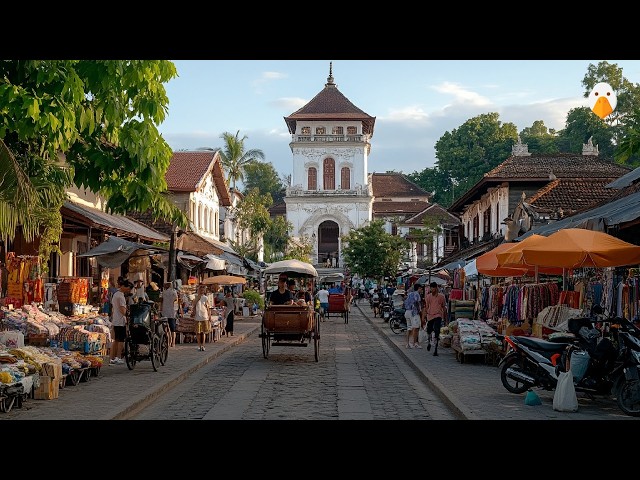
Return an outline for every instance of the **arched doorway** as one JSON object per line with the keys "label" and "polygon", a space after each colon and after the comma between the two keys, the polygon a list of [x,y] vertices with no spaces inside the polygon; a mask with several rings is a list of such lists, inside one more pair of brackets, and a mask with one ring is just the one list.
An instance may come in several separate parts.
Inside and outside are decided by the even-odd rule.
{"label": "arched doorway", "polygon": [[327,260],[332,263],[334,258],[336,267],[339,263],[338,261],[339,243],[339,227],[337,223],[327,219],[318,226],[318,261],[319,265],[328,265]]}

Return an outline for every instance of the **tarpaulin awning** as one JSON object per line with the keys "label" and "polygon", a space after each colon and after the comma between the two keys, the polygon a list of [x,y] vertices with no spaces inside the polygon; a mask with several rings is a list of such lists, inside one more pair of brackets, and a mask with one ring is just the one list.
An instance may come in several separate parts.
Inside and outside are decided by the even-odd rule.
{"label": "tarpaulin awning", "polygon": [[76,255],[79,257],[96,257],[97,262],[102,266],[106,268],[116,268],[120,266],[133,255],[153,255],[159,253],[164,253],[168,250],[156,246],[133,242],[114,236],[110,236],[107,240],[87,252]]}
{"label": "tarpaulin awning", "polygon": [[169,242],[170,238],[162,233],[150,228],[143,224],[125,216],[110,214],[99,209],[80,204],[70,201],[65,201],[60,211],[62,216],[93,227],[121,236],[133,237],[147,241]]}
{"label": "tarpaulin awning", "polygon": [[207,260],[207,263],[205,267],[206,269],[215,270],[224,270],[226,266],[225,259],[221,258],[214,254],[208,254],[204,256]]}

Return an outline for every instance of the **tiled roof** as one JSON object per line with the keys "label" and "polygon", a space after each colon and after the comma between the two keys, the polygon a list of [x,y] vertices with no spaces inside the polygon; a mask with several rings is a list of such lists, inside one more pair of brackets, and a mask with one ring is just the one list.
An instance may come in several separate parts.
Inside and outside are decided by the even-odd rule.
{"label": "tiled roof", "polygon": [[482,197],[489,188],[506,181],[513,185],[521,182],[530,185],[534,182],[539,182],[541,187],[556,179],[594,178],[605,179],[611,181],[629,172],[630,168],[599,157],[595,155],[569,154],[534,154],[530,156],[513,155],[482,177],[476,184],[453,203],[448,210],[455,213],[461,213],[466,207]]}
{"label": "tiled roof", "polygon": [[317,95],[301,108],[287,117],[284,117],[290,133],[293,134],[296,132],[296,125],[297,121],[338,120],[351,120],[363,123],[363,133],[373,135],[375,121],[375,117],[369,115],[357,107],[350,101],[338,90],[337,86],[333,81],[333,76],[330,74],[324,88]]}
{"label": "tiled roof", "polygon": [[230,195],[220,160],[219,149],[205,149],[207,150],[181,151],[174,152],[168,169],[165,176],[169,191],[174,192],[195,192],[209,173],[213,174],[214,182],[220,198],[220,202],[222,206],[231,206],[231,202]]}
{"label": "tiled roof", "polygon": [[557,178],[574,178],[578,176],[582,178],[617,178],[629,172],[629,168],[594,155],[570,154],[542,154],[527,156],[512,155],[499,165],[485,175],[485,177],[503,179],[545,179],[553,175]]}
{"label": "tiled roof", "polygon": [[389,173],[372,173],[370,177],[374,196],[378,199],[384,198],[399,197],[419,198],[424,196],[427,201],[431,194],[414,183],[410,181],[407,177],[400,173],[391,172]]}
{"label": "tiled roof", "polygon": [[447,220],[443,223],[458,225],[462,222],[455,216],[450,213],[444,208],[438,204],[436,203],[430,205],[426,208],[417,214],[412,217],[408,218],[405,223],[407,225],[416,225],[423,226],[423,219],[426,217],[437,217]]}
{"label": "tiled roof", "polygon": [[268,210],[271,218],[273,218],[277,216],[282,216],[286,215],[286,204],[283,200],[271,206]]}
{"label": "tiled roof", "polygon": [[617,191],[605,187],[611,180],[603,178],[577,178],[571,179],[565,178],[552,181],[526,200],[530,204],[534,205],[537,210],[543,210],[551,212],[562,208],[565,215],[570,215],[580,210],[591,206],[602,201],[608,201]]}
{"label": "tiled roof", "polygon": [[415,215],[425,209],[428,203],[423,201],[374,201],[373,206],[373,217],[385,215],[386,217],[390,214],[401,215],[405,217]]}

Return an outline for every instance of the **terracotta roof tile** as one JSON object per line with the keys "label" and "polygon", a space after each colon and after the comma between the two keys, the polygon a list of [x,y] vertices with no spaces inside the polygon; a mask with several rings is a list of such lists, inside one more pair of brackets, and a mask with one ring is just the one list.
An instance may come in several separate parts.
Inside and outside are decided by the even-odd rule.
{"label": "terracotta roof tile", "polygon": [[220,160],[219,149],[204,150],[182,151],[174,152],[168,169],[165,176],[169,191],[176,192],[195,192],[199,187],[207,175],[212,172],[220,200],[221,206],[231,206],[229,187],[227,186]]}
{"label": "terracotta roof tile", "polygon": [[375,118],[369,115],[356,106],[350,101],[338,90],[337,86],[333,81],[333,77],[330,75],[328,82],[323,89],[317,95],[301,108],[287,117],[284,117],[290,133],[293,134],[296,132],[296,124],[298,121],[333,120],[350,120],[363,122],[363,133],[373,135],[375,122]]}
{"label": "terracotta roof tile", "polygon": [[577,211],[591,206],[602,201],[608,201],[616,192],[605,187],[611,180],[602,178],[580,178],[568,179],[555,179],[525,201],[535,206],[537,210],[556,211],[561,207],[565,215],[571,215]]}
{"label": "terracotta roof tile", "polygon": [[594,155],[570,154],[542,154],[527,156],[510,156],[502,163],[489,172],[484,176],[505,179],[517,179],[548,178],[552,173],[557,178],[574,178],[578,175],[583,178],[592,177],[598,177],[617,178],[629,172],[629,168],[612,162]]}
{"label": "terracotta roof tile", "polygon": [[456,216],[451,214],[444,208],[438,204],[436,203],[430,205],[426,208],[417,214],[411,217],[406,220],[405,224],[410,225],[423,225],[423,219],[427,217],[438,217],[446,220],[445,223],[457,225],[460,225],[460,220]]}
{"label": "terracotta roof tile", "polygon": [[402,197],[417,198],[428,201],[430,193],[426,191],[411,181],[401,173],[392,172],[390,173],[372,173],[370,177],[374,196],[378,199],[383,198]]}
{"label": "terracotta roof tile", "polygon": [[415,215],[425,209],[428,204],[427,202],[419,201],[374,201],[373,208],[373,216],[385,216],[390,214],[401,215],[406,217]]}

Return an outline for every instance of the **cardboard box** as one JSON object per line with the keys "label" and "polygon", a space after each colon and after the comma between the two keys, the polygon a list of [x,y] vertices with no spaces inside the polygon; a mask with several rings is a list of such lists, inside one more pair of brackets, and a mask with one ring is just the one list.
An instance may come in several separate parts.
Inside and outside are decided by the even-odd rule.
{"label": "cardboard box", "polygon": [[46,400],[57,399],[59,395],[59,391],[60,379],[54,378],[47,376],[40,376],[40,386],[34,390],[34,399],[42,400]]}
{"label": "cardboard box", "polygon": [[52,362],[42,363],[42,369],[40,373],[41,377],[50,377],[53,379],[61,380],[62,376],[62,363]]}

